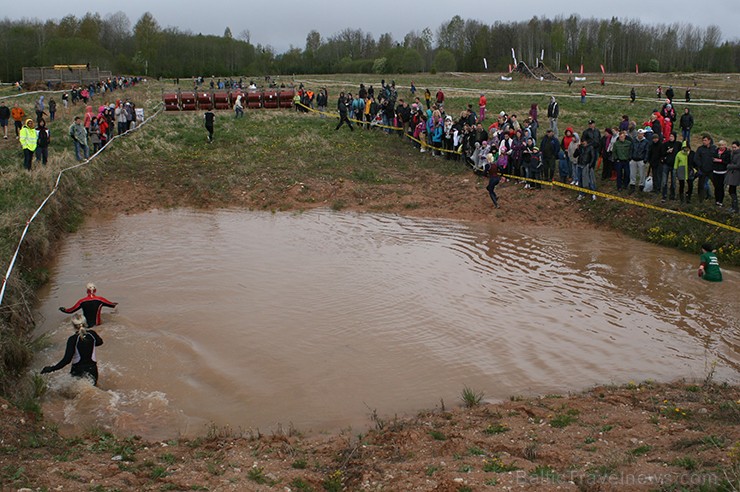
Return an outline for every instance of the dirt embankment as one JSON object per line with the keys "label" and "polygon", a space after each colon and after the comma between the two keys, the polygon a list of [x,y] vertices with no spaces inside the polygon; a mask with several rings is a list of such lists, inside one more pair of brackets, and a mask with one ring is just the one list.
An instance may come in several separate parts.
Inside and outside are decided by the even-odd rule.
{"label": "dirt embankment", "polygon": [[740,388],[679,383],[660,385],[647,382],[619,387],[598,387],[579,395],[549,395],[533,399],[512,398],[507,402],[422,412],[413,418],[401,420],[371,415],[375,428],[361,435],[350,430],[334,436],[302,436],[293,429],[279,434],[238,436],[216,431],[202,439],[147,443],[134,438],[122,439],[98,432],[79,438],[63,440],[52,430],[3,403],[0,430],[0,465],[3,491],[27,487],[33,490],[272,490],[291,491],[387,490],[410,491],[532,490],[734,490],[740,485]]}

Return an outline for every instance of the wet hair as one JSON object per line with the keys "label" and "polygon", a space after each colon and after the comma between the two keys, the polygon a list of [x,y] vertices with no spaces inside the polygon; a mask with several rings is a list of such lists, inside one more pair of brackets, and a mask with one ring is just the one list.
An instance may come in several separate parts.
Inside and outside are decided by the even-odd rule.
{"label": "wet hair", "polygon": [[709,243],[704,243],[702,246],[702,250],[709,252],[713,251],[713,248],[711,244]]}
{"label": "wet hair", "polygon": [[77,314],[71,320],[72,324],[76,331],[79,338],[84,339],[87,334],[87,324],[85,319],[83,315]]}
{"label": "wet hair", "polygon": [[86,286],[87,291],[90,292],[94,292],[96,291],[96,287],[94,283],[92,282],[88,282]]}

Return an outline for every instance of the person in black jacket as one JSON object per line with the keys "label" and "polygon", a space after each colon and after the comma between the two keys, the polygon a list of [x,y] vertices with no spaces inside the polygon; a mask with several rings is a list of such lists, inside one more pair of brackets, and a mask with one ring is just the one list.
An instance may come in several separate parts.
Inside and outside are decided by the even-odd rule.
{"label": "person in black jacket", "polygon": [[555,137],[558,138],[558,131],[557,122],[559,115],[559,106],[556,100],[555,96],[551,96],[551,99],[547,109],[547,114],[550,124],[550,129],[552,129]]}
{"label": "person in black jacket", "polygon": [[335,131],[337,130],[346,122],[352,132],[353,128],[352,124],[348,118],[348,102],[344,92],[341,92],[338,98],[337,103],[337,108],[339,113],[340,119],[336,127],[335,126]]}
{"label": "person in black jacket", "polygon": [[8,107],[4,102],[0,102],[0,125],[3,131],[3,138],[7,140],[7,133],[8,123],[10,119],[11,115],[10,109]]}
{"label": "person in black jacket", "polygon": [[690,141],[691,130],[694,124],[694,120],[693,116],[690,112],[688,107],[684,109],[684,113],[682,114],[679,122],[682,132],[682,137],[684,141]]}
{"label": "person in black jacket", "polygon": [[540,148],[544,167],[544,181],[554,181],[555,165],[560,147],[560,143],[554,135],[554,131],[552,129],[548,129],[540,144]]}
{"label": "person in black jacket", "polygon": [[66,345],[65,353],[62,359],[54,366],[47,366],[42,369],[41,374],[45,374],[56,371],[72,363],[70,374],[74,377],[81,378],[85,377],[91,379],[94,385],[97,385],[98,375],[96,352],[95,348],[103,344],[103,342],[99,335],[93,330],[85,328],[85,318],[78,314],[72,318],[72,325],[75,331],[73,335],[68,338]]}
{"label": "person in black jacket", "polygon": [[713,160],[717,150],[710,135],[706,134],[702,136],[702,145],[698,147],[694,154],[693,164],[697,171],[698,179],[698,185],[697,192],[700,202],[707,198],[709,193],[708,188],[708,183],[713,174]]}
{"label": "person in black jacket", "polygon": [[674,167],[676,155],[680,152],[682,144],[677,141],[677,136],[676,132],[672,132],[667,141],[663,143],[661,164],[662,170],[661,178],[662,188],[662,202],[665,202],[668,197],[669,179],[670,181],[670,200],[675,200],[675,178]]}
{"label": "person in black jacket", "polygon": [[[581,141],[580,146],[574,151],[574,156],[577,160],[576,165],[576,178],[581,188],[587,188],[591,190],[595,190],[595,174],[593,164],[597,158],[593,144],[590,140],[590,136],[584,136]],[[578,196],[578,200],[582,200],[584,195],[581,191]],[[595,200],[596,196],[592,194],[592,199]]]}

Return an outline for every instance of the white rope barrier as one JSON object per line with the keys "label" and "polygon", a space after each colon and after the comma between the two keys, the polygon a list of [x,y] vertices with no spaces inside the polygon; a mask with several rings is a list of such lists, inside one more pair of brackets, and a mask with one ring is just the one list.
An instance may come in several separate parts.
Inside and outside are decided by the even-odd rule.
{"label": "white rope barrier", "polygon": [[33,214],[27,221],[9,265],[6,273],[2,280],[2,284],[0,287],[0,306],[2,306],[8,281],[12,273],[23,242],[33,221],[43,209],[51,198],[57,191],[62,175],[66,172],[88,164],[110,146],[117,138],[126,136],[137,131],[162,112],[165,104],[161,103],[154,113],[139,124],[123,133],[113,136],[107,144],[87,159],[75,165],[62,169],[58,175],[53,188]]}

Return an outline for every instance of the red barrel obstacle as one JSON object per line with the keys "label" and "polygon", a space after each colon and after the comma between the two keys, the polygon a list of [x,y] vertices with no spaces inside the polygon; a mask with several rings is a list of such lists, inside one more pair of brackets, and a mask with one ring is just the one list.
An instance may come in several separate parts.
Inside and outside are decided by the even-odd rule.
{"label": "red barrel obstacle", "polygon": [[230,94],[227,92],[215,92],[213,95],[213,102],[215,109],[219,110],[230,109],[233,104],[230,100]]}
{"label": "red barrel obstacle", "polygon": [[196,93],[191,91],[185,92],[180,92],[180,101],[182,111],[197,110],[197,104]]}
{"label": "red barrel obstacle", "polygon": [[278,90],[269,89],[264,91],[250,91],[244,94],[241,90],[231,91],[205,92],[183,91],[176,93],[163,93],[162,96],[166,111],[193,111],[199,109],[205,110],[210,109],[224,110],[231,109],[235,103],[237,97],[241,94],[243,98],[242,105],[250,109],[266,108],[271,109],[292,107],[295,91],[286,89]]}
{"label": "red barrel obstacle", "polygon": [[166,111],[180,111],[180,105],[179,98],[177,93],[163,93],[163,100]]}

